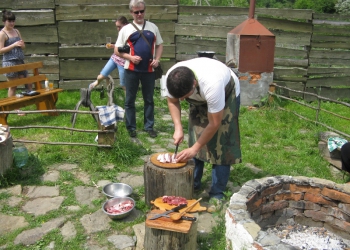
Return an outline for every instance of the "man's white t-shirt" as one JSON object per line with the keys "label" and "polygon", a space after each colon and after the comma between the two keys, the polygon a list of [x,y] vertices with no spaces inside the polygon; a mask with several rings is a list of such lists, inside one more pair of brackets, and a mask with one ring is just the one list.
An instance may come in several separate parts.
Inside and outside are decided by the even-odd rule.
{"label": "man's white t-shirt", "polygon": [[[207,102],[208,108],[208,112],[212,113],[216,113],[224,109],[225,105],[225,86],[229,83],[232,73],[234,76],[235,84],[238,79],[232,71],[224,64],[220,61],[203,57],[199,57],[201,58],[197,58],[184,61],[178,63],[169,69],[166,75],[166,80],[170,72],[174,69],[180,66],[184,66],[187,67],[193,71],[198,82],[200,91],[199,95],[196,88],[194,92],[189,98],[194,100]],[[167,90],[167,96],[172,97]]]}

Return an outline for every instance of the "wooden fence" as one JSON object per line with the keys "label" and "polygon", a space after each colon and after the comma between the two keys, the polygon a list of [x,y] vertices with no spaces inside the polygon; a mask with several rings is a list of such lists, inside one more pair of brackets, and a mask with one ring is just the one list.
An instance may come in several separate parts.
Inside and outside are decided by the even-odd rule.
{"label": "wooden fence", "polygon": [[[105,37],[117,38],[117,32],[114,22],[117,16],[123,15],[131,19],[128,7],[129,0],[34,0],[30,1],[16,0],[1,0],[0,8],[12,9],[16,15],[16,26],[20,31],[26,44],[26,62],[43,61],[45,66],[43,72],[62,89],[77,89],[88,86],[96,77],[111,55],[113,51],[105,49]],[[316,14],[309,10],[275,9],[264,9],[256,8],[254,17],[276,36],[274,82],[291,89],[314,93],[334,99],[340,98],[349,99],[350,93],[350,85],[347,79],[350,73],[350,38],[350,16],[338,15]],[[232,7],[190,6],[179,6],[177,0],[149,0],[147,1],[146,19],[156,23],[159,28],[164,41],[164,50],[162,60],[162,65],[166,71],[177,61],[197,57],[196,50],[214,50],[219,60],[225,61],[226,45],[226,36],[229,31],[248,18],[249,9]],[[294,92],[284,90],[284,95],[302,97],[311,101],[310,97]],[[118,84],[118,71],[114,71],[113,76]],[[0,76],[0,81],[6,81],[5,76]]]}

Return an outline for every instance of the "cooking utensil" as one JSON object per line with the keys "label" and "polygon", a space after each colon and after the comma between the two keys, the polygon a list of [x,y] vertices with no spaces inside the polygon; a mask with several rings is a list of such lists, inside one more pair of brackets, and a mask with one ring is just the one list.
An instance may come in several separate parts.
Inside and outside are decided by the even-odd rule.
{"label": "cooking utensil", "polygon": [[[195,217],[183,216],[182,215],[180,219],[182,220],[195,221],[198,219]],[[170,217],[170,215],[163,215],[163,217],[171,218]]]}
{"label": "cooking utensil", "polygon": [[180,204],[180,205],[172,209],[160,214],[158,214],[148,219],[152,220],[168,215],[168,214],[173,212],[177,212],[183,208],[187,206],[187,204]]}
{"label": "cooking utensil", "polygon": [[[104,213],[108,215],[108,217],[114,220],[122,219],[130,215],[134,208],[136,203],[135,202],[132,198],[128,197],[116,197],[106,201],[102,206],[102,209]],[[133,206],[130,210],[116,214],[107,212],[107,209],[113,206],[126,201],[130,201],[133,205]]]}
{"label": "cooking utensil", "polygon": [[179,144],[180,143],[176,144],[176,149],[175,150],[174,157],[173,157],[175,160],[178,150]]}
{"label": "cooking utensil", "polygon": [[126,197],[131,195],[133,191],[132,187],[124,183],[109,183],[103,187],[102,192],[104,194],[108,197],[106,198],[121,197]]}
{"label": "cooking utensil", "polygon": [[199,199],[195,201],[197,202],[195,202],[184,210],[183,212],[175,214],[170,215],[170,218],[173,220],[177,220],[181,219],[181,218],[184,214],[195,206],[202,198]]}

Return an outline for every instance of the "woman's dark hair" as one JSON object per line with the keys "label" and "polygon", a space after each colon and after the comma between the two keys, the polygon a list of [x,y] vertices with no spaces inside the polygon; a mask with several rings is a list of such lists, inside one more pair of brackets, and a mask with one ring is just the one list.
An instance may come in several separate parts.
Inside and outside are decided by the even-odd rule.
{"label": "woman's dark hair", "polygon": [[3,13],[2,16],[2,21],[4,22],[8,20],[9,21],[15,21],[16,17],[15,17],[14,13],[10,12],[12,11],[8,11],[5,9],[1,12]]}
{"label": "woman's dark hair", "polygon": [[117,18],[116,21],[118,21],[122,24],[124,25],[128,24],[128,21],[126,17],[125,16],[121,16]]}
{"label": "woman's dark hair", "polygon": [[170,94],[175,98],[180,98],[188,94],[193,88],[194,80],[195,80],[195,76],[191,69],[187,67],[181,66],[176,68],[170,72],[167,78],[167,88]]}

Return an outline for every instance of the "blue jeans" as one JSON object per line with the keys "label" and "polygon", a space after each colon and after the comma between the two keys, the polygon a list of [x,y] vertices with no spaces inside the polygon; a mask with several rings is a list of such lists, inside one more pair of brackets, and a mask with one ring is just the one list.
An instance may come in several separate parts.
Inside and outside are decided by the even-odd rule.
{"label": "blue jeans", "polygon": [[237,115],[239,115],[240,107],[240,93],[237,97],[236,95],[237,110]]}
{"label": "blue jeans", "polygon": [[119,76],[120,80],[120,84],[121,86],[125,86],[125,78],[124,74],[125,70],[124,67],[116,63],[110,58],[109,60],[101,71],[100,74],[106,77],[111,74],[111,72],[117,68],[118,68]]}
{"label": "blue jeans", "polygon": [[155,76],[153,72],[147,73],[136,72],[129,70],[125,70],[126,91],[125,110],[125,117],[126,127],[128,131],[136,130],[136,116],[135,101],[140,81],[141,82],[143,101],[144,99],[144,130],[153,130],[154,122],[154,100],[153,100],[155,81]]}
{"label": "blue jeans", "polygon": [[[227,184],[229,179],[230,171],[230,165],[219,165],[213,164],[212,167],[212,185],[209,194],[211,199],[212,198],[223,199],[224,197],[224,192],[226,189]],[[204,162],[200,160],[193,158],[195,163],[194,176],[194,188],[196,189],[200,189],[204,166]]]}

